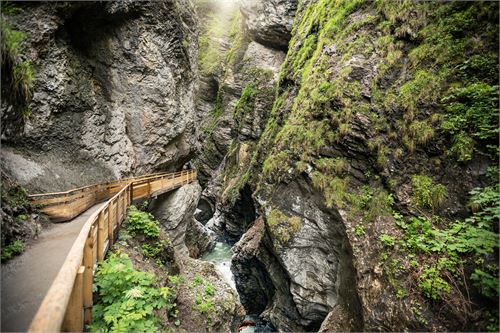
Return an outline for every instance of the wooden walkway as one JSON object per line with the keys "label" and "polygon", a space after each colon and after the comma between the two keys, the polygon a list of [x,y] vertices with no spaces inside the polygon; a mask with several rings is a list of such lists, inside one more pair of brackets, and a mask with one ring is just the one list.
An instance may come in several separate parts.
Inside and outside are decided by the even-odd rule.
{"label": "wooden walkway", "polygon": [[94,271],[97,263],[102,260],[118,234],[119,228],[126,215],[127,206],[134,200],[157,195],[173,190],[196,179],[196,170],[187,170],[175,173],[165,173],[126,179],[88,186],[70,191],[29,196],[34,203],[42,205],[42,211],[49,215],[53,221],[70,221],[69,223],[57,224],[42,234],[38,240],[24,253],[2,268],[2,313],[1,328],[2,332],[17,331],[42,332],[57,332],[61,331],[82,332],[85,324],[92,322],[92,285]]}

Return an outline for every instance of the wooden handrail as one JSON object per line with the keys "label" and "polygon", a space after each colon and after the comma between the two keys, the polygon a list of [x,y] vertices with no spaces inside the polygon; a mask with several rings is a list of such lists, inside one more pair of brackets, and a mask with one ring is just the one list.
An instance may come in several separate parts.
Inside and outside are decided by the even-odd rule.
{"label": "wooden handrail", "polygon": [[[139,177],[131,180],[125,185],[95,212],[86,221],[71,248],[61,268],[47,293],[30,326],[29,332],[58,332],[62,330],[72,332],[82,332],[85,324],[92,323],[92,284],[95,264],[103,259],[107,251],[113,243],[122,222],[126,216],[126,210],[133,200],[154,194],[160,193],[177,188],[196,179],[197,175],[196,170],[185,170],[176,173]],[[134,190],[135,186],[139,187],[148,184],[148,192],[138,189]]]}
{"label": "wooden handrail", "polygon": [[163,172],[154,174],[150,174],[136,177],[132,177],[114,180],[94,184],[81,187],[60,192],[55,192],[38,194],[34,194],[27,196],[30,198],[35,198],[45,196],[55,196],[69,194],[73,192],[79,191],[101,185],[110,185],[123,182],[130,181],[135,181],[139,179],[146,178],[159,177],[157,176],[176,174],[181,173],[186,170],[172,173]]}
{"label": "wooden handrail", "polygon": [[61,222],[70,220],[82,213],[92,206],[98,203],[109,199],[123,187],[131,182],[137,185],[163,179],[174,179],[181,176],[195,172],[194,170],[184,170],[179,172],[169,173],[159,173],[150,175],[146,175],[134,178],[129,178],[111,181],[78,188],[62,192],[58,192],[41,194],[35,194],[29,196],[33,204],[42,206],[40,210],[50,217],[53,222]]}

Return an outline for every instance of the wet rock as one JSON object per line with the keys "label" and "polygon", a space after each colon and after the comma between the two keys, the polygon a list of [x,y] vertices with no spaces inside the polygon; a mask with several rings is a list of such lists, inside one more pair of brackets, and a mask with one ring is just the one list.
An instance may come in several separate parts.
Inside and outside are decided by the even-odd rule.
{"label": "wet rock", "polygon": [[163,229],[167,232],[177,253],[182,256],[188,256],[190,251],[186,243],[186,235],[190,234],[189,244],[193,244],[193,242],[200,241],[196,250],[191,250],[194,252],[201,252],[210,246],[210,236],[205,234],[206,232],[203,226],[198,226],[199,222],[193,219],[193,215],[201,193],[201,186],[196,182],[184,186],[172,192],[163,194],[151,202],[150,208],[155,218],[159,220]]}
{"label": "wet rock", "polygon": [[254,40],[264,45],[283,50],[287,49],[291,34],[294,16],[297,5],[297,0],[272,0],[268,1],[254,0],[243,0],[241,10],[245,18],[247,27]]}
{"label": "wet rock", "polygon": [[214,213],[214,208],[212,203],[206,197],[205,199],[202,195],[199,200],[197,208],[194,214],[195,219],[200,222],[204,224],[205,223],[213,217]]}
{"label": "wet rock", "polygon": [[304,331],[304,327],[298,324],[299,316],[292,298],[289,292],[289,279],[272,249],[271,240],[266,232],[265,222],[262,218],[258,218],[233,248],[233,254],[231,270],[234,276],[236,287],[240,296],[241,302],[247,312],[255,315],[277,324],[278,328],[283,331]]}
{"label": "wet rock", "polygon": [[195,219],[191,219],[191,223],[188,227],[185,239],[186,246],[188,247],[189,252],[189,256],[193,258],[198,258],[207,252],[211,251],[215,245],[216,237],[214,233],[204,227],[200,222]]}
{"label": "wet rock", "polygon": [[291,230],[289,239],[280,239],[279,234],[272,234],[274,251],[290,282],[289,292],[292,297],[300,317],[299,322],[304,328],[317,330],[330,311],[335,307],[339,306],[345,309],[345,313],[348,320],[353,326],[348,329],[357,330],[362,329],[362,324],[353,320],[361,315],[361,307],[359,297],[355,289],[351,288],[353,282],[356,278],[356,273],[353,266],[351,249],[342,218],[339,214],[324,205],[322,196],[315,192],[306,181],[300,178],[290,183],[280,185],[272,196],[267,198],[259,197],[260,202],[265,199],[268,208],[265,213],[268,218],[272,209],[277,209],[287,216],[300,218],[300,227],[294,234]]}
{"label": "wet rock", "polygon": [[234,276],[237,289],[240,295],[240,300],[248,313],[262,313],[270,302],[274,293],[274,287],[269,276],[262,265],[257,258],[260,246],[265,233],[264,220],[258,219],[237,244],[233,248],[234,255],[232,259],[232,263],[231,270]]}

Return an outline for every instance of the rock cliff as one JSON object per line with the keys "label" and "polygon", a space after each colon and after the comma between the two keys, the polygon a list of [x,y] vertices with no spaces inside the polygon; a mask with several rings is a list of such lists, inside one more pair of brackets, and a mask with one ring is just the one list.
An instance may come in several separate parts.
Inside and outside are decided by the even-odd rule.
{"label": "rock cliff", "polygon": [[196,258],[212,247],[215,238],[233,244],[232,271],[245,313],[271,323],[280,331],[498,331],[498,94],[498,2],[452,2],[292,0],[195,1],[171,0],[162,2],[22,3],[20,13],[4,13],[3,35],[13,39],[2,47],[10,56],[2,65],[4,86],[14,85],[15,67],[23,69],[24,82],[11,97],[2,94],[2,168],[32,190],[59,190],[108,178],[160,170],[175,170],[194,157],[200,182],[154,199],[150,207],[172,240],[175,250],[195,275]]}
{"label": "rock cliff", "polygon": [[[302,1],[295,14],[295,2],[273,1],[270,7],[258,1],[242,3],[244,43],[233,42],[240,51],[235,63],[227,63],[214,107],[213,136],[203,137],[199,168],[205,175],[203,194],[215,209],[214,225],[230,241],[240,240],[234,249],[233,274],[245,309],[270,319],[279,330],[468,330],[495,329],[497,321],[493,296],[499,293],[486,287],[498,279],[495,217],[490,209],[498,193],[495,168],[498,97],[498,62],[497,4],[461,4],[343,1]],[[268,52],[288,51],[282,66],[274,66],[262,81],[262,70],[254,78],[243,75],[247,66],[264,69],[270,60],[253,63],[252,48],[262,50],[258,59],[275,58],[263,56]],[[483,241],[473,242],[471,234],[483,234]],[[478,212],[479,196],[489,197]],[[294,15],[293,31],[289,32],[290,15]]]}
{"label": "rock cliff", "polygon": [[[196,90],[196,27],[192,5],[187,1],[154,2],[22,3],[20,13],[4,15],[5,23],[2,29],[21,34],[20,51],[34,69],[31,99],[26,114],[20,115],[22,126],[14,126],[20,122],[4,121],[2,127],[2,141],[7,153],[2,155],[5,169],[22,180],[24,185],[36,190],[60,190],[105,179],[160,170],[174,170],[193,156],[196,140],[194,97]],[[6,99],[2,99],[2,119],[15,118],[14,110]],[[25,164],[26,170],[17,170],[16,164]],[[53,179],[49,184],[43,178]],[[83,171],[94,170],[91,174]]]}

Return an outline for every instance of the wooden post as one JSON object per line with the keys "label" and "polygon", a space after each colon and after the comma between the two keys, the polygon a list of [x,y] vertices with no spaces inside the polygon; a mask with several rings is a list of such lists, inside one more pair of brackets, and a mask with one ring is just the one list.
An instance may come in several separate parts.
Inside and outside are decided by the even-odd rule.
{"label": "wooden post", "polygon": [[92,292],[93,276],[93,268],[94,264],[93,255],[93,248],[94,244],[92,236],[94,232],[94,225],[90,230],[84,249],[83,263],[85,267],[85,271],[83,275],[83,296],[84,316],[84,320],[85,324],[90,324],[92,321],[92,316],[93,296]]}
{"label": "wooden post", "polygon": [[104,233],[105,224],[104,217],[104,210],[101,210],[101,211],[98,218],[98,227],[97,254],[97,258],[98,262],[102,261],[104,257],[104,246],[106,234],[105,236]]}
{"label": "wooden post", "polygon": [[125,219],[127,210],[128,202],[128,191],[125,191],[123,197],[123,216],[122,223],[124,219]]}
{"label": "wooden post", "polygon": [[80,267],[77,273],[72,291],[61,329],[62,331],[67,332],[82,332],[84,327],[83,326],[83,290],[82,286],[83,282],[83,276],[85,269],[84,265]]}
{"label": "wooden post", "polygon": [[133,201],[133,183],[130,183],[129,188],[129,205],[131,205]]}
{"label": "wooden post", "polygon": [[119,225],[120,217],[121,213],[120,200],[121,195],[118,195],[116,199],[116,225]]}
{"label": "wooden post", "polygon": [[108,207],[108,234],[109,246],[110,248],[112,244],[113,246],[113,205],[113,201],[110,201]]}
{"label": "wooden post", "polygon": [[123,192],[122,201],[122,219],[120,223],[121,224],[125,218],[126,214],[127,204],[127,200],[128,194],[127,192]]}

